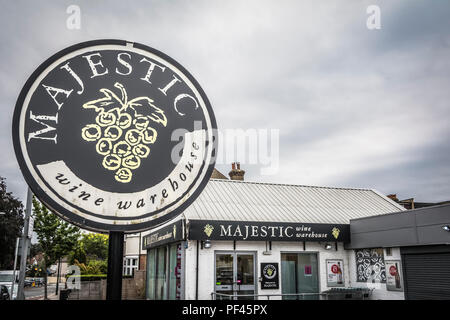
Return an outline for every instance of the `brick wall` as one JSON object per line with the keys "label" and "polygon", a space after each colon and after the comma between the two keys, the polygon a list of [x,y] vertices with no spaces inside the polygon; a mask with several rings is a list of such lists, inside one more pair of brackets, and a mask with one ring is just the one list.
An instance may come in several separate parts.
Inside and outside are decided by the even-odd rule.
{"label": "brick wall", "polygon": [[144,271],[146,270],[147,255],[145,254],[141,254],[139,257],[139,270]]}

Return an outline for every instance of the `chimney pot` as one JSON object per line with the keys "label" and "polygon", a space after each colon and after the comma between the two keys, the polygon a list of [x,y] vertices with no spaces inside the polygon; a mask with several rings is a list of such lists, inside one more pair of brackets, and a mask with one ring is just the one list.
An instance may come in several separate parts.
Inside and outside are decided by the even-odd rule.
{"label": "chimney pot", "polygon": [[239,180],[243,181],[244,179],[245,171],[240,169],[240,163],[238,162],[233,162],[232,165],[232,169],[229,173],[230,179],[233,180]]}

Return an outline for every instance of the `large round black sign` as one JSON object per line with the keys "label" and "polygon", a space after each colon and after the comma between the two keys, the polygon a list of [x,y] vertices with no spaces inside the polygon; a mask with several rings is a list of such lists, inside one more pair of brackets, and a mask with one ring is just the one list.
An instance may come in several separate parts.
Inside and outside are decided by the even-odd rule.
{"label": "large round black sign", "polygon": [[54,55],[39,67],[28,80],[18,98],[13,119],[13,138],[16,155],[25,178],[35,195],[56,213],[73,223],[85,228],[98,231],[117,231],[136,232],[163,223],[181,213],[199,194],[207,182],[213,170],[216,141],[214,137],[216,126],[215,118],[208,100],[198,83],[181,65],[161,52],[140,44],[117,40],[101,40],[82,43],[68,48]]}

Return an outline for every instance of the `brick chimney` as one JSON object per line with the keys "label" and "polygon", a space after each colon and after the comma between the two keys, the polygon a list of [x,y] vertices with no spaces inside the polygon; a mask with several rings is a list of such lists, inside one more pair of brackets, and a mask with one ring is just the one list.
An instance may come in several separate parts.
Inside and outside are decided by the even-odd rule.
{"label": "brick chimney", "polygon": [[399,202],[399,200],[396,195],[397,194],[391,194],[387,195],[387,197],[396,202]]}
{"label": "brick chimney", "polygon": [[238,180],[243,181],[244,179],[245,171],[240,169],[240,163],[238,162],[233,162],[232,165],[232,169],[229,173],[230,179],[233,180]]}

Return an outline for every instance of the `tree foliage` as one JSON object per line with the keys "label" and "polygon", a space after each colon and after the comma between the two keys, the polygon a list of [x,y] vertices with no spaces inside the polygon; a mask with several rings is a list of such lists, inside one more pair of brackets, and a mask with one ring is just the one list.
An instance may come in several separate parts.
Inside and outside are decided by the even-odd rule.
{"label": "tree foliage", "polygon": [[80,268],[81,275],[97,275],[106,274],[107,272],[107,260],[90,260],[87,264],[85,263],[81,263],[76,260],[75,259],[74,264]]}
{"label": "tree foliage", "polygon": [[81,264],[89,265],[91,261],[101,260],[102,261],[107,261],[108,253],[108,237],[107,235],[91,233],[87,233],[82,235],[77,244],[69,256],[69,260],[71,264],[76,264],[75,261]]}
{"label": "tree foliage", "polygon": [[1,215],[0,216],[0,239],[1,243],[0,248],[0,269],[13,269],[16,242],[16,238],[21,236],[24,221],[23,214],[23,206],[22,202],[13,196],[11,192],[7,192],[5,178],[0,177],[0,212],[6,213]]}
{"label": "tree foliage", "polygon": [[[67,255],[75,247],[80,236],[80,231],[78,227],[70,225],[70,224],[62,220],[50,211],[33,196],[33,213],[35,218],[34,227],[43,255],[43,265],[45,270],[59,259]],[[45,298],[47,298],[47,287],[45,287]]]}

